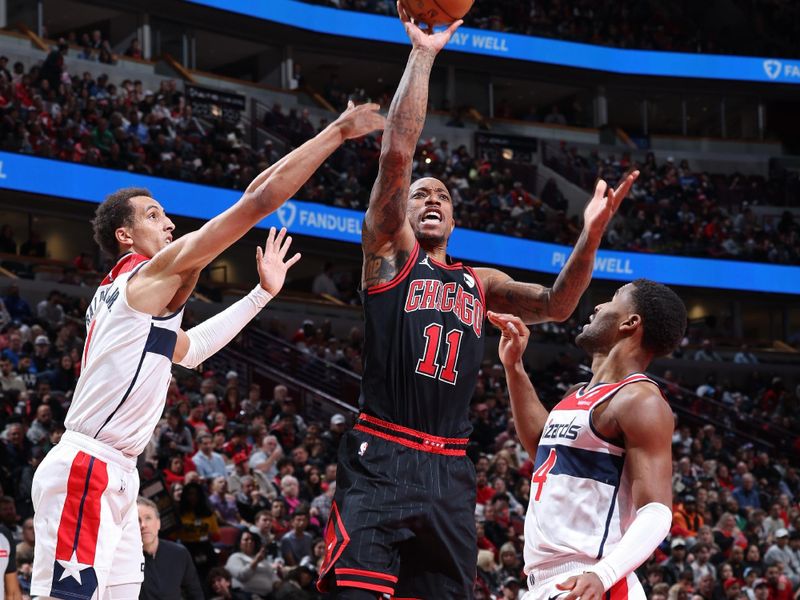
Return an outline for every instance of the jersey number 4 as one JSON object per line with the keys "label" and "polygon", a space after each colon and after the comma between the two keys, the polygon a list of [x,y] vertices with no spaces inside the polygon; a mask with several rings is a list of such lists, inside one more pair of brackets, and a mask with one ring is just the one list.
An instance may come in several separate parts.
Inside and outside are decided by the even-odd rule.
{"label": "jersey number 4", "polygon": [[435,379],[437,378],[448,384],[455,385],[458,374],[456,368],[463,332],[458,329],[454,329],[447,333],[445,338],[446,352],[443,365],[437,362],[437,356],[441,353],[440,346],[443,329],[442,325],[433,322],[424,329],[425,343],[424,356],[417,362],[416,373]]}
{"label": "jersey number 4", "polygon": [[532,483],[537,485],[534,501],[539,501],[542,493],[543,487],[551,470],[555,467],[557,459],[556,449],[551,449],[546,461],[532,474]]}

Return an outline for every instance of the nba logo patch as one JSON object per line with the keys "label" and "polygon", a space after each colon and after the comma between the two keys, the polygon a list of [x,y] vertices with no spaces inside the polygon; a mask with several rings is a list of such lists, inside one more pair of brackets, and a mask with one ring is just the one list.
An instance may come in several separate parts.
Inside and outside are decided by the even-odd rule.
{"label": "nba logo patch", "polygon": [[365,453],[368,447],[368,443],[366,442],[362,442],[358,453],[359,456],[363,456]]}

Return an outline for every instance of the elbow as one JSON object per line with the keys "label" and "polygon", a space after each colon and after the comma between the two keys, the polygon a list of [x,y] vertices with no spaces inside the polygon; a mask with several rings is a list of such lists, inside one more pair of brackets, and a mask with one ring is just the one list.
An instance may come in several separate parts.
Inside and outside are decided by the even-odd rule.
{"label": "elbow", "polygon": [[382,166],[391,165],[401,165],[410,162],[412,158],[412,151],[408,149],[405,145],[396,140],[390,140],[382,145],[380,157],[380,163]]}

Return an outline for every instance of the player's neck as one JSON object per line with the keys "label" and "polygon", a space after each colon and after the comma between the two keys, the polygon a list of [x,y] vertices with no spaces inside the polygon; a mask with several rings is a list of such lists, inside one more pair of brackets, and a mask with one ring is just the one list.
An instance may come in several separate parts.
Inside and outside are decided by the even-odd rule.
{"label": "player's neck", "polygon": [[446,243],[442,244],[426,240],[420,242],[420,246],[430,258],[442,264],[447,264],[447,248]]}
{"label": "player's neck", "polygon": [[592,370],[593,376],[589,385],[617,382],[634,373],[643,372],[647,367],[650,361],[649,356],[644,356],[641,350],[634,349],[620,345],[615,345],[609,352],[597,352],[592,355]]}

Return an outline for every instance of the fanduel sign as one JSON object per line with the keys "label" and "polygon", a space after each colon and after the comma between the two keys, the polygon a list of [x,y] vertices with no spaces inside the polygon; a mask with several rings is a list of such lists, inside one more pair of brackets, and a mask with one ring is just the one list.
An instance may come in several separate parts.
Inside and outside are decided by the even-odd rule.
{"label": "fanduel sign", "polygon": [[[97,203],[117,188],[131,186],[148,188],[161,203],[169,214],[207,220],[219,214],[239,199],[240,192],[200,185],[16,154],[0,152],[0,188]],[[668,284],[777,293],[800,294],[800,267],[610,251],[599,251],[595,262],[594,273],[598,279],[626,281],[644,277]],[[457,228],[450,241],[449,253],[467,262],[488,264],[554,274],[559,272],[569,258],[571,248],[563,246]],[[292,200],[286,203],[274,214],[259,223],[259,227],[285,227],[293,234],[360,244],[363,214],[357,211]]]}
{"label": "fanduel sign", "polygon": [[[614,73],[634,75],[800,84],[800,62],[766,57],[749,57],[623,49],[528,36],[472,29],[461,27],[451,39],[447,49],[454,51]],[[318,6],[292,0],[274,0],[255,2],[251,0],[186,0],[194,3],[320,33],[383,42],[405,44],[409,43],[404,30],[396,18]]]}

